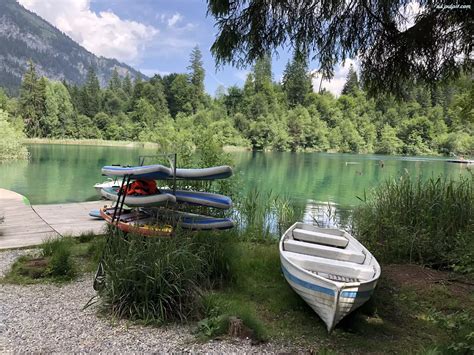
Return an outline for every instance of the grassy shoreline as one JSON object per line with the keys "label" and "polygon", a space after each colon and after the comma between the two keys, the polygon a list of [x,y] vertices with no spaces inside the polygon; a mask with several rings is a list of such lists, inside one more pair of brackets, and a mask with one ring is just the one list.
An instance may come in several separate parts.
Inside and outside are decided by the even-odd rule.
{"label": "grassy shoreline", "polygon": [[[21,143],[28,144],[47,144],[70,145],[102,146],[136,148],[140,148],[157,149],[161,147],[158,143],[148,142],[122,141],[117,141],[97,139],[61,139],[39,138],[25,138]],[[234,152],[249,151],[249,147],[237,146],[224,146],[223,149],[226,152]]]}
{"label": "grassy shoreline", "polygon": [[[101,146],[117,147],[136,148],[159,149],[160,147],[159,143],[147,142],[123,141],[119,141],[96,139],[62,139],[40,138],[24,138],[21,143],[28,144],[46,144],[69,145]],[[377,155],[390,157],[394,156],[399,157],[410,157],[414,155],[387,154],[389,155],[373,153],[343,153],[333,150],[329,150],[324,152],[310,149],[299,151],[297,153],[315,153],[338,154],[365,155]],[[238,146],[226,145],[222,147],[224,152],[241,152],[252,151],[250,147],[244,146]],[[418,156],[441,158],[446,156],[442,154],[431,153],[427,154],[422,154]],[[275,150],[262,150],[258,152],[268,153],[275,152]],[[468,155],[467,159],[473,158]]]}
{"label": "grassy shoreline", "polygon": [[37,138],[27,138],[23,140],[23,143],[28,144],[50,144],[73,145],[77,145],[100,146],[116,146],[133,148],[137,147],[148,148],[159,148],[159,144],[155,143],[147,142],[118,141],[114,141],[97,139],[59,139]]}
{"label": "grassy shoreline", "polygon": [[[371,301],[345,319],[331,334],[327,334],[325,325],[288,285],[280,272],[278,249],[275,243],[258,244],[250,242],[238,242],[233,245],[232,258],[228,260],[233,282],[204,292],[206,309],[200,320],[189,319],[191,326],[196,328],[196,342],[227,337],[227,329],[221,327],[230,316],[237,316],[250,324],[253,332],[258,332],[258,339],[277,343],[291,343],[309,352],[350,353],[399,353],[401,349],[411,349],[413,353],[441,353],[465,349],[464,338],[469,331],[474,309],[473,287],[463,283],[464,278],[454,273],[439,271],[408,264],[382,264],[383,273],[376,291]],[[25,256],[17,260],[12,269],[0,282],[24,285],[42,283],[57,283],[72,282],[82,275],[92,272],[97,264],[99,253],[105,242],[103,236],[89,235],[72,239],[66,238],[63,243],[46,243],[39,248],[53,250],[50,256],[42,258],[49,262],[40,264],[41,258]],[[52,268],[48,266],[55,259],[55,255],[65,253],[71,256],[63,260],[56,258],[57,270],[66,272],[65,275],[50,275]]]}

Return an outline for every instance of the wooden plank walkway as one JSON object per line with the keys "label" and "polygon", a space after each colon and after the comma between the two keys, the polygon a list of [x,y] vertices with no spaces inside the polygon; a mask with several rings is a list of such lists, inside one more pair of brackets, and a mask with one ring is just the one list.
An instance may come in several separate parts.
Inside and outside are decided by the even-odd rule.
{"label": "wooden plank walkway", "polygon": [[31,206],[28,200],[22,195],[9,190],[0,189],[0,217],[4,217],[3,223],[0,223],[0,249],[23,247],[41,244],[44,239],[64,235],[77,236],[91,232],[97,234],[103,230],[105,222],[100,220],[89,217],[88,212],[92,209],[101,207],[106,203],[103,201],[98,201],[79,203],[48,205],[39,205]]}

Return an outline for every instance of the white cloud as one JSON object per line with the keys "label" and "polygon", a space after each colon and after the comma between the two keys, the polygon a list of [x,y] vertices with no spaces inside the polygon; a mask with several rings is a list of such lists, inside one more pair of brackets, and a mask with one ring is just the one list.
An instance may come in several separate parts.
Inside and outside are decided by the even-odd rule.
{"label": "white cloud", "polygon": [[169,27],[173,27],[184,18],[183,17],[181,14],[177,13],[174,13],[169,19],[168,17],[167,23]]}
{"label": "white cloud", "polygon": [[109,10],[97,13],[91,11],[90,0],[18,0],[21,5],[39,15],[65,33],[88,50],[96,55],[114,58],[133,63],[138,60],[146,44],[160,32],[155,27],[145,25],[139,22],[122,19]]}
{"label": "white cloud", "polygon": [[349,59],[350,60],[346,60],[344,64],[340,64],[336,66],[335,71],[334,77],[330,80],[323,80],[321,83],[321,75],[315,70],[311,71],[312,77],[313,90],[318,93],[320,86],[325,89],[329,91],[336,96],[340,95],[346,81],[350,66],[352,64],[355,70],[359,73],[359,68],[360,66],[358,61]]}

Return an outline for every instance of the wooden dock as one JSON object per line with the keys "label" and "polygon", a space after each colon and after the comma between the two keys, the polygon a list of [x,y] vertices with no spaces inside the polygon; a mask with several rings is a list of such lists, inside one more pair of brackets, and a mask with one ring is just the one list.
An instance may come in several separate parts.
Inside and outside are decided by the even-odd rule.
{"label": "wooden dock", "polygon": [[90,210],[101,207],[106,203],[103,201],[97,201],[78,203],[46,205],[31,205],[26,197],[10,190],[0,189],[0,219],[3,215],[3,223],[0,223],[0,249],[4,249],[31,246],[40,244],[46,239],[51,237],[66,236],[78,236],[82,234],[92,233],[98,234],[102,232],[105,222],[102,220],[91,218],[88,214]]}

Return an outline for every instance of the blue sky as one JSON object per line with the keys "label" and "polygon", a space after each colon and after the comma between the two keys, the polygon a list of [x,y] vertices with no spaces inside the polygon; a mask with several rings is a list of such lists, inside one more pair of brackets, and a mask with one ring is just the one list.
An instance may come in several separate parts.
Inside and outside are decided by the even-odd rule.
{"label": "blue sky", "polygon": [[[215,61],[210,52],[210,48],[217,32],[214,26],[213,18],[206,15],[207,8],[205,0],[176,0],[172,1],[160,0],[138,0],[133,2],[121,0],[94,0],[91,4],[91,9],[97,12],[111,10],[121,18],[136,21],[158,28],[160,32],[156,41],[150,41],[138,62],[135,66],[147,75],[157,72],[160,73],[185,72],[189,62],[189,53],[196,44],[201,48],[206,72],[206,79],[205,83],[206,89],[210,94],[214,94],[219,85],[230,86],[236,84],[242,86],[248,71],[239,70],[230,66],[220,69],[216,68]],[[276,81],[280,78],[290,54],[282,52],[278,60],[274,59],[273,69]],[[162,42],[167,38],[176,45]]]}
{"label": "blue sky", "polygon": [[[242,86],[250,67],[246,69],[239,69],[229,66],[217,69],[210,50],[218,29],[214,28],[214,19],[206,14],[208,3],[204,0],[31,0],[16,0],[24,6],[42,17],[67,34],[73,39],[90,51],[100,56],[115,58],[138,69],[148,76],[155,74],[181,73],[186,72],[189,61],[189,55],[193,47],[197,45],[201,48],[206,75],[205,84],[208,93],[214,95],[220,85],[227,87],[234,85]],[[274,80],[279,81],[288,60],[293,55],[287,50],[281,50],[277,58],[273,59]],[[336,67],[336,78],[322,86],[336,93],[343,87],[349,62],[343,67]],[[309,68],[316,69],[316,63],[311,63]]]}

